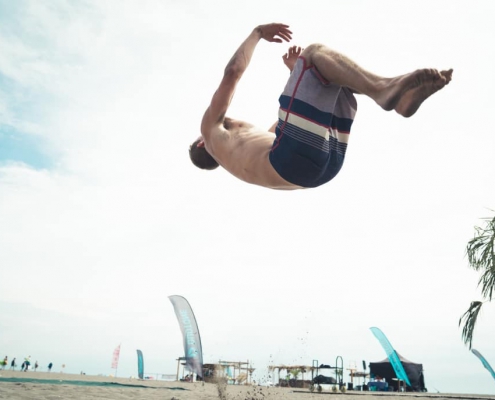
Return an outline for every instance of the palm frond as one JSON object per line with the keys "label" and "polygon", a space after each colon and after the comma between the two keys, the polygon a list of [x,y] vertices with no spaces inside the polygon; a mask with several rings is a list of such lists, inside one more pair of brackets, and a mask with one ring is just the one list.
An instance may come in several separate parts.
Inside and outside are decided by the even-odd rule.
{"label": "palm frond", "polygon": [[485,218],[486,222],[486,226],[484,228],[480,227],[475,227],[476,233],[474,238],[469,241],[466,250],[469,264],[474,270],[483,272],[478,284],[482,286],[482,294],[485,299],[491,300],[495,289],[495,216],[491,219]]}
{"label": "palm frond", "polygon": [[495,291],[495,268],[491,268],[491,269],[485,271],[482,275],[479,280],[478,285],[481,285],[482,289],[481,293],[484,298],[489,300],[490,301],[492,300],[494,289]]}
{"label": "palm frond", "polygon": [[473,340],[474,330],[481,306],[483,305],[483,302],[477,301],[473,301],[470,305],[469,309],[465,312],[459,320],[459,327],[464,319],[464,325],[462,331],[462,338],[465,345],[468,345],[469,349],[471,349]]}

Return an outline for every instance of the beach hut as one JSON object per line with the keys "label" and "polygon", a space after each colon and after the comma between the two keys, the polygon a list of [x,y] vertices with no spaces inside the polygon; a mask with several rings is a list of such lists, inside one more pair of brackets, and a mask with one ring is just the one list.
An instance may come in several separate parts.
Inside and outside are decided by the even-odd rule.
{"label": "beach hut", "polygon": [[[408,360],[399,354],[397,353],[411,384],[411,387],[406,387],[407,391],[425,392],[426,390],[424,381],[423,368],[422,364],[415,363]],[[389,386],[397,391],[398,383],[395,372],[388,358],[387,358],[379,362],[371,362],[369,365],[371,378],[381,377],[386,380]]]}

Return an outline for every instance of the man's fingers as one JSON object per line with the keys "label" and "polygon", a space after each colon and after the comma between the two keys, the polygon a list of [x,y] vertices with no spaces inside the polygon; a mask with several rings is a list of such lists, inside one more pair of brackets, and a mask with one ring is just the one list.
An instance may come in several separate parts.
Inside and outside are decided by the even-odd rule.
{"label": "man's fingers", "polygon": [[301,54],[304,49],[298,46],[291,46],[288,50],[288,56],[292,56],[296,55],[297,56]]}
{"label": "man's fingers", "polygon": [[292,32],[290,30],[286,29],[279,29],[279,30],[277,34],[284,39],[284,40],[289,41],[291,40],[291,36]]}
{"label": "man's fingers", "polygon": [[289,31],[287,32],[283,32],[283,34],[286,38],[287,37],[288,40],[291,40],[292,39],[291,32]]}
{"label": "man's fingers", "polygon": [[290,30],[289,30],[287,25],[283,25],[281,29],[282,30],[285,32],[289,33],[287,34],[290,34],[294,33]]}

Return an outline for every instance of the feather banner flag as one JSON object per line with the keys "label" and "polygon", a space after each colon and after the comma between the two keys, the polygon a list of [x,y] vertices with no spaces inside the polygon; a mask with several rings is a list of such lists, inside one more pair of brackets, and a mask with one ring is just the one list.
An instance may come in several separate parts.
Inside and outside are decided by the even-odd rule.
{"label": "feather banner flag", "polygon": [[405,381],[408,386],[411,386],[411,384],[406,373],[397,353],[388,340],[385,335],[380,329],[375,327],[371,327],[370,329],[374,335],[378,340],[382,346],[385,351],[388,358],[395,372],[397,378],[401,380]]}
{"label": "feather banner flag", "polygon": [[202,346],[199,331],[195,317],[191,307],[187,300],[181,296],[174,295],[168,297],[172,303],[182,332],[183,338],[186,367],[189,371],[195,373],[202,378],[203,374],[202,370],[203,366]]}
{"label": "feather banner flag", "polygon": [[142,351],[138,349],[137,351],[138,363],[138,375],[139,379],[144,379],[144,363]]}
{"label": "feather banner flag", "polygon": [[116,347],[113,353],[112,362],[111,368],[116,369],[118,368],[118,365],[120,353],[120,349],[121,345],[119,344],[120,345]]}
{"label": "feather banner flag", "polygon": [[491,376],[495,379],[495,372],[486,359],[482,356],[480,352],[474,349],[471,349],[472,353],[477,356],[482,363],[485,368],[490,372]]}

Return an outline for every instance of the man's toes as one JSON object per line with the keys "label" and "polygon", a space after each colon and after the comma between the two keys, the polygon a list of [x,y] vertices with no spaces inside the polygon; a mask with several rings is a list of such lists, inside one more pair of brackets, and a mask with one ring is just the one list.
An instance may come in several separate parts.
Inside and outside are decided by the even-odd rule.
{"label": "man's toes", "polygon": [[444,80],[444,78],[442,74],[436,69],[433,69],[434,73],[433,71],[433,79],[436,80]]}
{"label": "man's toes", "polygon": [[434,69],[428,69],[428,78],[433,79],[437,79],[441,76],[440,75],[438,71],[439,70]]}
{"label": "man's toes", "polygon": [[441,74],[446,80],[447,85],[451,80],[452,79],[453,69],[449,69],[451,70],[445,70],[441,71]]}

